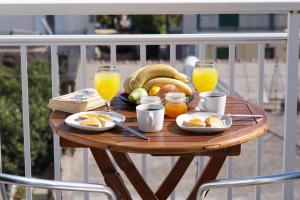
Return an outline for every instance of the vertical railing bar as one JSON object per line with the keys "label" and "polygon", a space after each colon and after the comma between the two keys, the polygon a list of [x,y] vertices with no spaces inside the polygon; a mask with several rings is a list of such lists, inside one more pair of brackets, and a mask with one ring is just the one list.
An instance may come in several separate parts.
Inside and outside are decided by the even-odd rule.
{"label": "vertical railing bar", "polygon": [[[6,190],[5,185],[4,183],[0,183],[0,197],[4,198],[2,199],[4,200],[8,200],[8,196]],[[2,171],[2,148],[1,143],[2,145],[1,131],[0,134],[0,174]]]}
{"label": "vertical railing bar", "polygon": [[263,103],[264,85],[264,65],[265,49],[265,44],[262,44],[262,43],[258,45],[258,53],[259,75],[259,88],[258,101],[259,105],[262,105]]}
{"label": "vertical railing bar", "polygon": [[[116,65],[117,63],[117,55],[116,46],[115,44],[111,44],[110,47],[110,61],[112,65]],[[119,167],[118,166],[115,161],[116,160],[112,159],[112,162],[115,167]]]}
{"label": "vertical railing bar", "polygon": [[206,44],[201,44],[197,45],[200,47],[198,47],[199,51],[199,56],[198,54],[200,60],[201,59],[206,59]]}
{"label": "vertical railing bar", "polygon": [[[146,179],[147,181],[147,156],[146,154],[142,154],[141,157],[141,167],[142,175],[145,181]],[[141,44],[140,47],[140,65],[142,66],[146,65],[146,46],[145,44]]]}
{"label": "vertical railing bar", "polygon": [[147,61],[146,60],[146,45],[145,44],[141,44],[140,47],[140,64],[142,65],[146,65]]}
{"label": "vertical railing bar", "polygon": [[[50,48],[51,48],[51,67],[52,87],[52,97],[55,97],[59,95],[59,73],[58,54],[58,49],[56,45],[52,44]],[[54,136],[54,174],[55,180],[60,180],[61,178],[61,148],[59,144],[59,137],[57,134],[53,134]],[[61,191],[57,190],[56,193],[56,200],[61,200]]]}
{"label": "vertical railing bar", "polygon": [[[259,90],[258,97],[258,103],[261,107],[263,104],[264,84],[264,66],[265,48],[265,44],[260,43],[258,46],[258,56],[259,76],[259,81],[258,86]],[[258,137],[256,141],[256,175],[259,176],[261,175],[261,171],[262,151],[262,138],[260,137]],[[255,191],[256,189],[256,200],[260,200],[261,198],[261,188],[260,186],[256,186]]]}
{"label": "vertical railing bar", "polygon": [[[81,76],[81,89],[85,89],[86,87],[86,51],[86,45],[81,45],[80,48],[80,58]],[[85,183],[88,183],[89,180],[88,179],[89,174],[88,165],[88,150],[87,148],[83,148],[83,178]],[[89,198],[89,194],[88,192],[84,192],[84,200],[88,200]]]}
{"label": "vertical railing bar", "polygon": [[115,44],[111,44],[111,48],[110,46],[111,52],[110,56],[111,64],[115,65],[117,60],[116,57],[117,52],[116,51],[116,45]]}
{"label": "vertical railing bar", "polygon": [[[198,156],[197,163],[196,162],[197,166],[196,176],[195,180],[198,181],[198,179],[201,175],[203,169],[204,163],[204,157],[202,156]],[[206,58],[206,44],[199,44],[198,47],[199,53],[198,51],[198,56],[200,60],[202,60]]]}
{"label": "vertical railing bar", "polygon": [[[29,114],[29,108],[28,87],[28,73],[27,52],[27,48],[25,45],[21,45],[21,67],[22,87],[22,100],[23,120],[23,129],[24,145],[24,149],[25,169],[25,176],[27,177],[31,177],[31,162],[30,141],[30,135]],[[27,200],[31,200],[32,198],[32,192],[31,188],[26,187],[26,198]]]}
{"label": "vertical railing bar", "polygon": [[[170,62],[171,66],[176,67],[176,44],[170,44]],[[173,167],[175,163],[175,157],[173,156],[172,155],[170,159],[171,163],[171,167]],[[176,196],[175,191],[175,189],[171,194],[170,198],[171,200],[175,200]]]}
{"label": "vertical railing bar", "polygon": [[[175,190],[171,193],[170,198],[170,200],[175,200],[176,198],[176,190],[174,189]],[[171,169],[175,164],[175,157],[173,156],[170,157]]]}
{"label": "vertical railing bar", "polygon": [[234,94],[234,90],[235,76],[235,44],[229,44],[229,94],[232,95]]}
{"label": "vertical railing bar", "polygon": [[[232,95],[234,94],[234,88],[235,70],[235,44],[230,43],[229,46],[229,94]],[[229,156],[227,160],[227,176],[228,178],[232,178],[232,157]],[[232,188],[228,188],[227,191],[227,199],[230,200],[232,199]]]}
{"label": "vertical railing bar", "polygon": [[[284,172],[292,171],[294,170],[295,156],[295,148],[297,121],[297,111],[298,77],[298,72],[299,50],[299,33],[300,23],[299,14],[295,12],[290,12],[288,15],[288,27],[287,50],[287,66],[286,73],[287,75],[285,87],[285,105],[284,128],[284,149],[283,158],[284,162],[283,169]],[[283,186],[283,199],[288,200],[294,199],[294,187],[293,183],[284,183]]]}
{"label": "vertical railing bar", "polygon": [[174,68],[176,64],[176,44],[170,44],[170,63]]}

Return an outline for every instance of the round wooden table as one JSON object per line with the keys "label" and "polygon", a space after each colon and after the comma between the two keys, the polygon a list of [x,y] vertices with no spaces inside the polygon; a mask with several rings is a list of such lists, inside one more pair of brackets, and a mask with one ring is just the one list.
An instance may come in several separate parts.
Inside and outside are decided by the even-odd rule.
{"label": "round wooden table", "polygon": [[[157,133],[147,133],[146,135],[150,137],[150,141],[143,140],[135,137],[125,130],[119,127],[103,132],[92,132],[84,131],[69,127],[64,123],[64,119],[71,114],[55,111],[51,115],[50,120],[50,124],[54,132],[60,136],[60,146],[65,147],[90,148],[96,162],[104,177],[106,184],[112,188],[116,193],[118,199],[132,199],[130,194],[121,177],[114,167],[110,158],[106,150],[109,150],[112,156],[118,165],[124,172],[141,197],[142,199],[157,200],[167,199],[182,177],[195,156],[210,156],[210,159],[187,199],[196,199],[196,194],[199,187],[205,182],[216,178],[227,156],[238,156],[240,153],[241,144],[255,139],[264,133],[267,128],[267,114],[259,107],[247,101],[234,97],[227,97],[226,108],[225,113],[238,114],[259,114],[265,116],[260,119],[240,117],[232,117],[233,123],[230,129],[223,132],[211,134],[193,134],[180,129],[176,124],[175,119],[165,117],[163,130]],[[127,154],[131,152],[138,153],[150,154],[154,156],[179,156],[178,160],[157,191],[153,192],[145,181]],[[133,128],[137,128],[135,108],[124,103],[119,98],[115,98],[112,104],[114,111],[126,116],[126,120],[125,125],[129,126]],[[195,112],[193,110],[198,99],[196,99],[189,104],[189,112]],[[101,108],[96,110],[103,110]]]}

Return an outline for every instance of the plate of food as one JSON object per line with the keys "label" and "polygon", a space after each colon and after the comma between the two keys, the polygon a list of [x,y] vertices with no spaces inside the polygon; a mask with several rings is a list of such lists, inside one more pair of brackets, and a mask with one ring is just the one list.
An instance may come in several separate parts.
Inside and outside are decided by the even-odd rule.
{"label": "plate of food", "polygon": [[225,130],[231,127],[232,123],[232,121],[231,117],[227,116],[222,116],[216,113],[204,112],[198,112],[194,113],[191,113],[183,114],[177,117],[176,120],[177,125],[182,129],[188,131],[198,133],[207,133],[220,132]]}
{"label": "plate of food", "polygon": [[171,92],[180,92],[184,93],[187,97],[188,102],[192,101],[194,97],[193,95],[193,91],[189,84],[189,78],[185,74],[181,73],[173,67],[169,65],[165,64],[153,64],[142,67],[135,71],[126,78],[123,84],[124,92],[120,95],[120,99],[125,102],[132,105],[137,105],[142,97],[147,96],[159,96],[162,100],[165,94]]}
{"label": "plate of food", "polygon": [[71,115],[65,119],[65,123],[70,126],[78,129],[90,131],[103,131],[108,130],[114,127],[115,125],[114,123],[110,121],[111,119],[115,120],[119,122],[124,122],[126,118],[124,116],[114,112],[91,111],[90,111],[86,112],[81,112]]}

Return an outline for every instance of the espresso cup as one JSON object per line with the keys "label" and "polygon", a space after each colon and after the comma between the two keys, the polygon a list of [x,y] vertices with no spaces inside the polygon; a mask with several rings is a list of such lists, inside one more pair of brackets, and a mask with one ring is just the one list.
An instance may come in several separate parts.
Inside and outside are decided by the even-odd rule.
{"label": "espresso cup", "polygon": [[226,94],[221,92],[204,92],[199,94],[200,99],[199,101],[199,105],[200,109],[206,111],[206,112],[210,112],[217,113],[221,115],[224,115],[226,102]]}
{"label": "espresso cup", "polygon": [[138,125],[138,129],[144,132],[157,132],[161,130],[163,126],[164,118],[164,110],[165,112],[164,106],[157,104],[143,104],[136,107],[137,121]]}

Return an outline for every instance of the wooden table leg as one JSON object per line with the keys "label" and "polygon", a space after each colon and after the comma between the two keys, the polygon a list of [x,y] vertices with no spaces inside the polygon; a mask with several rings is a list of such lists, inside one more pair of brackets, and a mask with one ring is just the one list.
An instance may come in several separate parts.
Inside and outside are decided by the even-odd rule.
{"label": "wooden table leg", "polygon": [[130,158],[127,153],[111,151],[111,153],[119,167],[121,168],[132,184],[143,200],[158,200],[158,199],[143,178]]}
{"label": "wooden table leg", "polygon": [[107,185],[112,188],[112,189],[116,194],[118,200],[132,200],[132,198],[124,183],[122,178],[118,172],[116,170],[109,156],[105,150],[93,148],[90,148],[91,151],[96,162],[104,177],[104,179]]}
{"label": "wooden table leg", "polygon": [[172,192],[175,188],[179,182],[189,166],[192,161],[194,157],[195,156],[180,156],[176,163],[163,182],[160,186],[156,193],[156,197],[157,195],[158,199],[163,200],[167,199]]}
{"label": "wooden table leg", "polygon": [[222,166],[226,159],[226,156],[212,156],[209,161],[204,170],[202,173],[201,177],[198,180],[192,191],[187,199],[190,200],[196,200],[196,198],[197,192],[199,188],[204,182],[212,180],[215,180]]}

